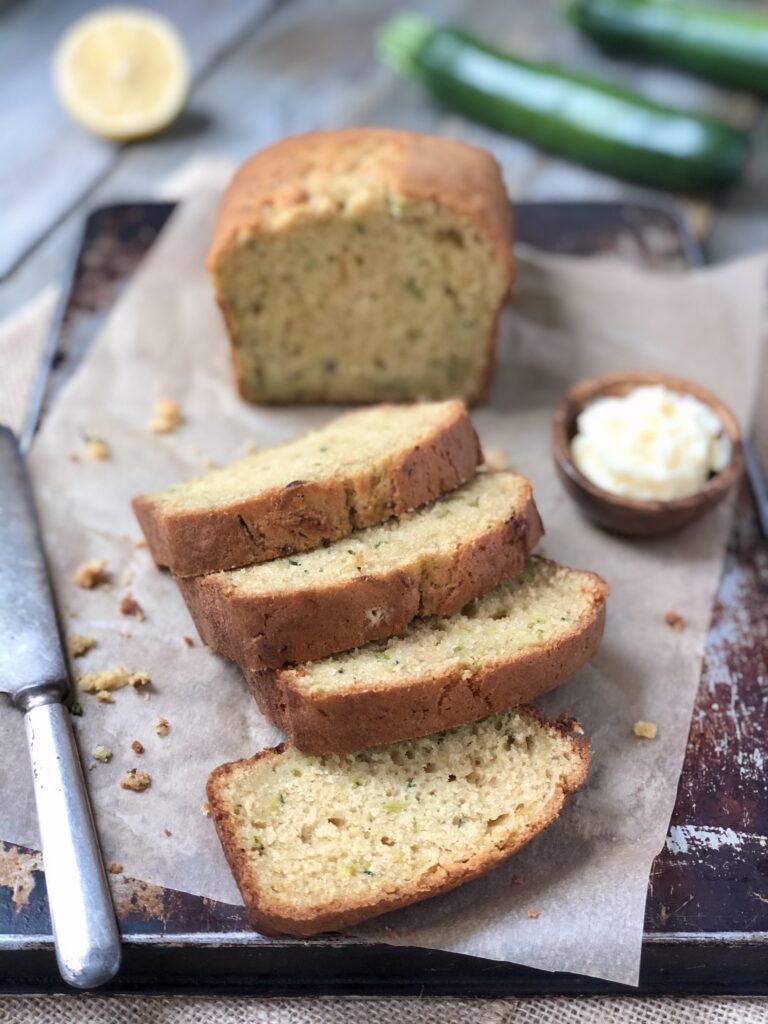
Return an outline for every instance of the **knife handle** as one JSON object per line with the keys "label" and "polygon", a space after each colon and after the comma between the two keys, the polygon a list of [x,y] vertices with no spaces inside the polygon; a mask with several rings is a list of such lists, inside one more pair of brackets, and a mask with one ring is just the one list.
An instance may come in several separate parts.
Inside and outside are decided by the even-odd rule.
{"label": "knife handle", "polygon": [[120,938],[107,879],[102,861],[69,713],[61,703],[54,701],[31,706],[24,716],[33,775],[47,890],[58,963],[62,977],[69,985],[85,989],[103,984],[115,975],[120,966],[121,954]]}

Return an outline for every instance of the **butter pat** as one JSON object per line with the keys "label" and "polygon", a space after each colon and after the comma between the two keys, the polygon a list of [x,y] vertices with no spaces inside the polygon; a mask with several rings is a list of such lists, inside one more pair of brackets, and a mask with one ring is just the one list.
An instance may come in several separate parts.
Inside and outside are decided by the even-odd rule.
{"label": "butter pat", "polygon": [[624,396],[599,398],[587,406],[577,418],[577,432],[571,444],[572,458],[579,471],[598,487],[614,494],[636,499],[667,501],[695,494],[704,488],[710,475],[723,469],[729,461],[730,447],[719,421],[708,406],[689,395],[681,394],[659,385],[638,387]]}

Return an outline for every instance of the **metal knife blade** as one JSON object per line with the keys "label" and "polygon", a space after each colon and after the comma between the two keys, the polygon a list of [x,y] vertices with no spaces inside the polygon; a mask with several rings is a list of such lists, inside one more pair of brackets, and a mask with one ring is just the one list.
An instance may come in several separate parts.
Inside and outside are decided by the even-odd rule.
{"label": "metal knife blade", "polygon": [[48,693],[61,699],[68,691],[68,676],[38,524],[26,474],[14,435],[8,428],[0,425],[0,692],[8,693],[18,706],[24,707],[34,694]]}
{"label": "metal knife blade", "polygon": [[0,426],[0,692],[6,692],[24,715],[47,887],[58,965],[63,978],[74,987],[90,988],[110,980],[119,968],[121,957],[120,938],[68,710],[60,703],[68,690],[68,678],[45,559],[28,477],[13,433]]}

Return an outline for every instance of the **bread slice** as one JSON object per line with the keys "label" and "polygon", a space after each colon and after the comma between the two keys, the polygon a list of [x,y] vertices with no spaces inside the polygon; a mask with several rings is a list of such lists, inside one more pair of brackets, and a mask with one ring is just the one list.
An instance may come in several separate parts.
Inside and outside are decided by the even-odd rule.
{"label": "bread slice", "polygon": [[455,617],[418,619],[398,637],[295,668],[245,673],[261,711],[286,732],[298,749],[314,753],[343,753],[438,731],[528,701],[566,681],[597,652],[604,628],[607,586],[601,578],[589,572],[569,569],[533,555],[524,572],[474,601]]}
{"label": "bread slice", "polygon": [[407,516],[361,531],[311,552],[237,570],[178,580],[202,640],[215,650],[231,658],[248,670],[314,660],[398,634],[418,615],[453,615],[472,599],[522,570],[527,555],[543,533],[528,480],[511,472],[481,473],[472,481]]}
{"label": "bread slice", "polygon": [[482,457],[479,442],[463,402],[449,401],[441,403],[421,403],[406,407],[384,406],[351,412],[314,431],[278,447],[248,455],[230,465],[133,501],[133,507],[156,562],[180,576],[208,573],[265,561],[298,551],[304,551],[418,507],[470,479]]}
{"label": "bread slice", "polygon": [[378,748],[356,755],[309,757],[283,745],[249,759],[219,766],[208,779],[208,798],[221,843],[255,929],[268,934],[285,933],[304,936],[349,926],[387,911],[445,892],[491,869],[515,853],[557,817],[567,796],[580,787],[588,770],[591,749],[574,721],[549,722],[534,709],[522,707],[435,735]]}
{"label": "bread slice", "polygon": [[257,153],[239,169],[223,198],[207,263],[230,337],[237,381],[243,398],[256,403],[401,401],[423,397],[481,399],[486,391],[493,359],[497,318],[514,276],[511,212],[500,170],[490,153],[457,140],[378,128],[356,128],[311,133],[283,140]]}

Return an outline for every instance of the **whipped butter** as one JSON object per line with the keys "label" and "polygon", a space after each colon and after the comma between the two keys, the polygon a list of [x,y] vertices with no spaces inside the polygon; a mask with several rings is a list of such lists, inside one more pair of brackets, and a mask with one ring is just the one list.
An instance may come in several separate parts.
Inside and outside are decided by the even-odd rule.
{"label": "whipped butter", "polygon": [[730,460],[729,443],[724,435],[721,423],[708,406],[689,395],[677,393],[660,386],[640,386],[623,396],[599,398],[584,408],[577,418],[577,432],[571,444],[572,459],[580,472],[600,488],[614,494],[635,499],[668,501],[694,494],[702,490],[711,474],[722,470]]}

